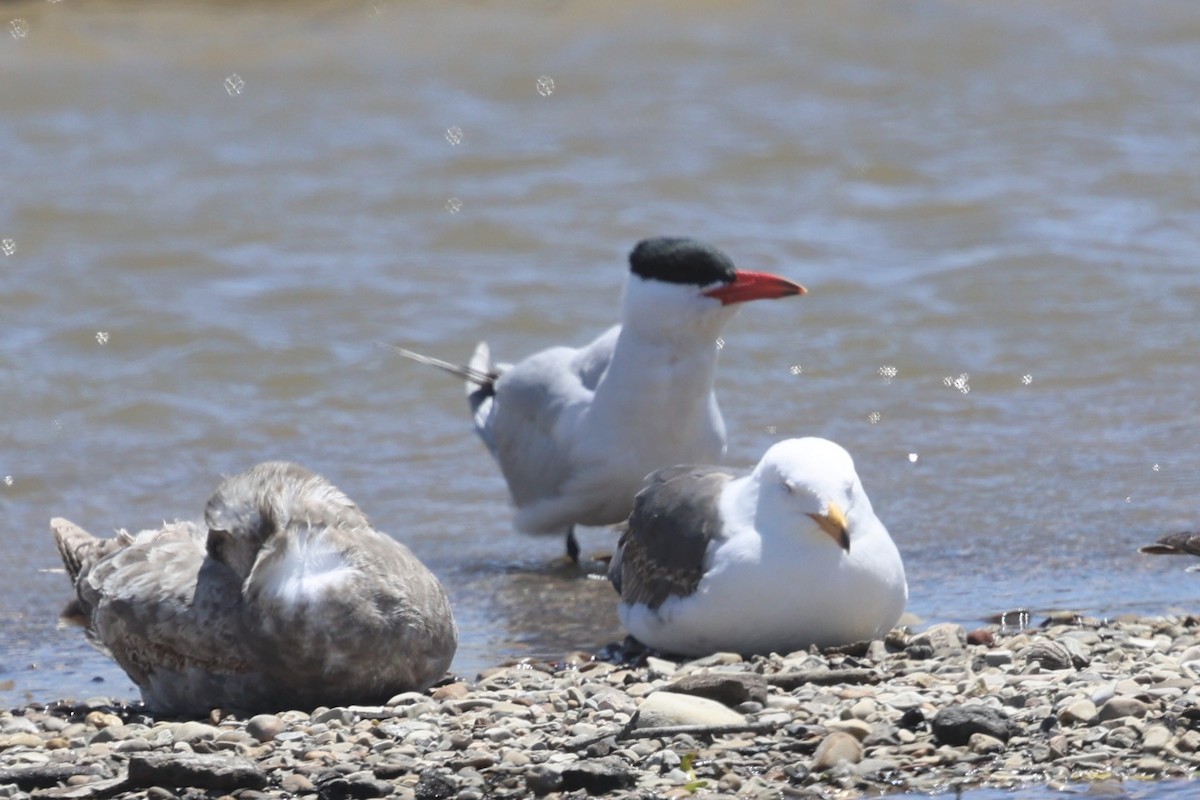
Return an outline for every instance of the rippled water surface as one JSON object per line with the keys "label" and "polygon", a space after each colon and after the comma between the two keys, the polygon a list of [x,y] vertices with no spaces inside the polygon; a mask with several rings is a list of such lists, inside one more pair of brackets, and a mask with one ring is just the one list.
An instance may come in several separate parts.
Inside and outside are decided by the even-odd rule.
{"label": "rippled water surface", "polygon": [[[1135,549],[1159,535],[1200,524],[1200,264],[1200,58],[1200,6],[1188,0],[1150,5],[1105,2],[576,3],[118,3],[67,1],[0,4],[0,653],[0,704],[94,695],[136,696],[128,679],[55,618],[69,591],[48,532],[49,517],[62,514],[99,534],[198,514],[219,477],[268,458],[293,458],[328,476],[441,575],[454,599],[463,641],[453,669],[466,675],[507,658],[589,650],[620,637],[612,589],[559,566],[560,542],[512,535],[504,483],[470,428],[458,382],[378,348],[381,340],[460,360],[485,336],[499,357],[513,359],[553,342],[582,344],[613,321],[627,250],[644,235],[685,233],[717,243],[743,267],[777,271],[809,286],[808,297],[750,306],[727,328],[718,381],[733,463],[749,465],[779,437],[819,433],[844,443],[907,562],[913,615],[972,624],[1006,608],[1073,609],[1099,615],[1197,611],[1200,581],[1181,560],[1141,557]],[[585,550],[604,550],[612,539],[601,529],[584,536]]]}

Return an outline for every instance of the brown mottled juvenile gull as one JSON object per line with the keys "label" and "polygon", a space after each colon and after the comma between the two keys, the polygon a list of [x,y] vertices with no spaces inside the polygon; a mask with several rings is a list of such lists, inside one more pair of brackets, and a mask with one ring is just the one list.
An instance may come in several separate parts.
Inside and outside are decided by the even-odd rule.
{"label": "brown mottled juvenile gull", "polygon": [[579,559],[574,525],[611,525],[625,520],[646,473],[670,464],[720,461],[725,455],[725,427],[713,392],[720,333],[744,302],[805,294],[804,287],[773,274],[737,270],[728,256],[716,248],[689,238],[656,237],[639,242],[630,255],[619,323],[584,347],[549,347],[513,365],[493,365],[487,343],[480,343],[467,366],[459,366],[396,347],[400,354],[466,378],[468,398],[477,432],[499,464],[516,510],[515,529],[530,534],[565,534],[568,556]]}
{"label": "brown mottled juvenile gull", "polygon": [[708,466],[677,466],[651,473],[636,500],[608,574],[621,596],[618,616],[629,633],[644,644],[669,653],[700,655],[720,651],[743,653],[785,653],[816,646],[845,644],[880,637],[899,621],[908,597],[902,558],[884,526],[875,515],[848,453],[834,442],[818,438],[789,439],[771,446],[751,473],[737,478],[730,470]]}
{"label": "brown mottled juvenile gull", "polygon": [[161,713],[199,715],[218,707],[246,711],[275,711],[383,701],[402,691],[423,689],[445,674],[455,652],[458,634],[447,596],[437,578],[403,545],[374,529],[355,503],[325,479],[292,462],[266,462],[221,483],[206,505],[204,526],[178,521],[133,535],[122,531],[113,539],[99,540],[65,519],[55,518],[50,525],[77,595],[66,614],[82,621],[92,642],[111,655],[139,687],[148,709]]}
{"label": "brown mottled juvenile gull", "polygon": [[[1160,538],[1153,544],[1139,548],[1139,552],[1146,554],[1173,555],[1185,555],[1200,556],[1200,532],[1188,531],[1166,535]],[[1188,571],[1200,571],[1200,565],[1195,565],[1188,568]]]}

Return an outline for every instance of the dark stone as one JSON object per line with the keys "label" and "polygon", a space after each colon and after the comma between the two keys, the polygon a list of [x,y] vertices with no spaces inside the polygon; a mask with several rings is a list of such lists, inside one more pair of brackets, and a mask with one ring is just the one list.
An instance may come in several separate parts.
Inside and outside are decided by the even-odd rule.
{"label": "dark stone", "polygon": [[912,660],[927,660],[933,657],[934,653],[932,646],[921,643],[909,644],[905,651],[906,656]]}
{"label": "dark stone", "polygon": [[1021,653],[1027,662],[1038,663],[1043,669],[1052,670],[1064,670],[1073,668],[1073,662],[1071,654],[1065,646],[1055,641],[1039,641],[1032,644]]}
{"label": "dark stone", "polygon": [[412,773],[416,771],[416,763],[414,759],[406,758],[400,761],[391,761],[373,765],[372,770],[377,778],[388,780],[399,778]]}
{"label": "dark stone", "polygon": [[966,746],[974,733],[981,733],[1006,742],[1015,732],[1013,724],[1006,715],[995,709],[979,705],[957,705],[944,708],[938,712],[931,724],[933,735],[939,743],[954,746]]}
{"label": "dark stone", "polygon": [[525,774],[525,784],[527,789],[534,794],[539,796],[558,791],[562,788],[563,780],[561,773],[554,769],[545,765],[536,765]]}
{"label": "dark stone", "polygon": [[430,768],[421,774],[420,779],[415,789],[415,800],[445,800],[457,794],[457,787],[449,780]]}
{"label": "dark stone", "polygon": [[823,669],[791,670],[766,676],[767,683],[788,692],[805,685],[816,685],[831,686],[844,684],[848,685],[875,684],[881,680],[881,675],[876,671],[868,669]]}
{"label": "dark stone", "polygon": [[574,763],[564,768],[561,773],[563,791],[568,792],[582,789],[592,796],[632,788],[636,785],[636,776],[622,760],[612,757]]}
{"label": "dark stone", "polygon": [[599,758],[607,756],[617,748],[615,736],[608,736],[587,746],[585,752],[588,758]]}
{"label": "dark stone", "polygon": [[99,769],[96,765],[82,766],[62,764],[44,764],[23,768],[0,768],[0,785],[15,784],[22,792],[53,787],[73,776],[99,774]]}
{"label": "dark stone", "polygon": [[899,726],[906,729],[914,731],[923,727],[926,722],[926,718],[923,712],[918,708],[914,707],[906,710],[899,721]]}
{"label": "dark stone", "polygon": [[744,702],[751,701],[761,703],[766,703],[768,688],[766,677],[758,674],[742,674],[711,672],[696,672],[680,678],[663,688],[663,690],[712,699],[732,708]]}
{"label": "dark stone", "polygon": [[152,786],[187,787],[210,790],[231,791],[237,789],[263,789],[269,784],[268,776],[254,764],[246,759],[225,754],[202,754],[173,753],[159,754],[133,755],[129,761],[127,782],[131,788],[148,788]]}
{"label": "dark stone", "polygon": [[967,633],[967,643],[973,645],[985,645],[991,647],[994,643],[994,635],[990,629],[986,628],[978,628]]}
{"label": "dark stone", "polygon": [[323,800],[365,800],[369,798],[385,797],[393,793],[393,787],[391,783],[377,778],[369,772],[360,772],[345,776],[339,775],[318,782],[317,787],[319,797]]}

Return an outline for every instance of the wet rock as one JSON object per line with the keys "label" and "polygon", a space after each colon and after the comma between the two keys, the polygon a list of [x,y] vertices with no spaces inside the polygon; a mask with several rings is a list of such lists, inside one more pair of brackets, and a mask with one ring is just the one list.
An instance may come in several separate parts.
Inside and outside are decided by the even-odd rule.
{"label": "wet rock", "polygon": [[392,794],[393,788],[389,782],[377,779],[374,775],[368,772],[359,772],[344,776],[337,775],[317,781],[317,790],[321,800],[364,800],[368,798],[384,797]]}
{"label": "wet rock", "polygon": [[563,785],[563,779],[560,771],[545,765],[537,765],[525,773],[525,784],[528,790],[534,794],[539,796],[559,791]]}
{"label": "wet rock", "polygon": [[421,773],[419,780],[414,792],[415,800],[445,800],[454,796],[457,791],[456,785],[445,775],[441,774],[435,769],[428,769]]}
{"label": "wet rock", "polygon": [[97,774],[97,768],[93,765],[55,764],[43,764],[35,766],[20,768],[0,768],[0,785],[14,785],[23,791],[28,791],[53,787],[73,777],[82,775],[93,776]]}
{"label": "wet rock", "polygon": [[978,733],[986,734],[1003,742],[1007,741],[1013,733],[1013,726],[1009,719],[1003,712],[990,707],[979,705],[957,705],[944,708],[933,718],[931,725],[934,736],[938,742],[955,746],[963,746],[968,744],[972,735]]}
{"label": "wet rock", "polygon": [[269,784],[267,776],[253,763],[245,759],[226,755],[179,754],[162,753],[150,755],[133,755],[128,764],[127,782],[131,787],[146,788],[153,786],[189,787],[198,789],[230,791],[240,788],[262,789]]}
{"label": "wet rock", "polygon": [[731,708],[748,701],[762,703],[766,701],[768,687],[766,679],[761,675],[750,673],[693,672],[676,679],[665,688],[666,691],[703,697],[719,702]]}
{"label": "wet rock", "polygon": [[592,795],[598,795],[631,788],[636,784],[636,776],[623,761],[613,756],[571,764],[563,769],[561,775],[561,789],[567,792],[583,790]]}

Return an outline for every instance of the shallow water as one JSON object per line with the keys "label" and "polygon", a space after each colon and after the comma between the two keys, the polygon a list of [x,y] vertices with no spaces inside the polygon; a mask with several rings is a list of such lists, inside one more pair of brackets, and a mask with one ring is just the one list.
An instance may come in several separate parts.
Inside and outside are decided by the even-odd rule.
{"label": "shallow water", "polygon": [[[380,340],[458,360],[485,336],[500,359],[514,359],[553,342],[583,343],[613,321],[627,251],[643,235],[687,234],[717,243],[743,267],[777,271],[809,286],[808,297],[750,306],[727,328],[718,385],[734,464],[749,465],[777,438],[816,433],[844,443],[905,558],[916,618],[972,624],[1013,607],[1098,614],[1192,612],[1200,605],[1200,580],[1182,560],[1138,556],[1138,545],[1200,523],[1197,233],[1200,229],[1200,61],[1190,56],[1200,29],[1200,7],[1187,0],[1142,8],[1118,2],[739,4],[408,3],[374,0],[340,4],[5,3],[0,15],[0,411],[0,705],[92,695],[135,696],[123,673],[55,619],[69,591],[47,529],[50,516],[63,515],[98,533],[199,514],[218,477],[270,458],[293,458],[328,476],[442,576],[454,600],[463,639],[453,670],[467,676],[502,659],[589,650],[620,637],[611,588],[559,567],[560,541],[512,535],[503,481],[470,429],[458,382],[378,348]],[[590,531],[584,549],[604,550],[610,534]]]}

